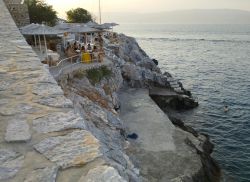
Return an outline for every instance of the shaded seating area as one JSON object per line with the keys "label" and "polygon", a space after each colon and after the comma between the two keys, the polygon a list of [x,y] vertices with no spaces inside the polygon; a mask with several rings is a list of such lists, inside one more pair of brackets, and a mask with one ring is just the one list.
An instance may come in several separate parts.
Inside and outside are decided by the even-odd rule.
{"label": "shaded seating area", "polygon": [[[103,48],[103,40],[102,35],[104,31],[102,30],[97,29],[89,27],[88,26],[79,24],[71,27],[69,24],[64,25],[69,28],[63,28],[64,31],[67,31],[64,35],[63,39],[66,56],[69,57],[75,54],[79,54],[81,62],[84,63],[98,62],[102,62],[104,53]],[[72,37],[71,34],[74,34],[75,38],[72,42],[72,39],[67,37]],[[78,38],[76,36],[77,34]]]}
{"label": "shaded seating area", "polygon": [[[23,35],[28,36],[33,36],[33,42],[32,44],[34,49],[37,53],[44,64],[48,64],[50,66],[54,66],[60,63],[60,60],[68,61],[70,64],[78,62],[79,63],[87,63],[102,62],[105,55],[103,44],[104,40],[103,39],[104,33],[111,29],[117,24],[113,23],[100,25],[92,22],[86,24],[80,23],[65,23],[61,24],[51,27],[45,25],[35,24],[31,24],[21,28],[20,30]],[[56,38],[56,43],[55,47],[56,52],[48,50],[48,43]],[[42,36],[43,40],[40,40]],[[53,53],[53,56],[49,55]],[[52,60],[56,58],[58,60]],[[58,56],[55,56],[56,53]]]}

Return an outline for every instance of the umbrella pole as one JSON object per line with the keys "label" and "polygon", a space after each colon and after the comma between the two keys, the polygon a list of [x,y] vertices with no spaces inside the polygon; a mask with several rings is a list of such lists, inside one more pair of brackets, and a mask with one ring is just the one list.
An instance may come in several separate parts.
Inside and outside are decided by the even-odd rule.
{"label": "umbrella pole", "polygon": [[66,40],[64,39],[66,39],[64,35],[63,37],[63,46],[64,44],[63,48],[65,49],[66,45]]}
{"label": "umbrella pole", "polygon": [[45,48],[46,56],[48,60],[47,47],[47,46],[45,34],[42,36],[44,36]]}
{"label": "umbrella pole", "polygon": [[85,45],[87,45],[87,33],[85,33]]}
{"label": "umbrella pole", "polygon": [[39,41],[40,52],[42,52],[41,48],[41,44],[40,35],[38,35]]}
{"label": "umbrella pole", "polygon": [[37,46],[36,35],[34,35],[35,47]]}

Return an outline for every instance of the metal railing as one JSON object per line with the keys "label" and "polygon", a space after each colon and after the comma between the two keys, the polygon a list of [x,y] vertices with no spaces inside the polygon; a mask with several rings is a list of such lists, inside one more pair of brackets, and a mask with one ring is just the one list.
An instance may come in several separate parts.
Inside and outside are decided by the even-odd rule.
{"label": "metal railing", "polygon": [[76,55],[63,59],[57,63],[59,64],[56,65],[56,67],[63,66],[64,63],[69,62],[72,64],[73,62],[73,58],[79,57],[77,58],[81,57],[79,55]]}
{"label": "metal railing", "polygon": [[[81,62],[81,58],[82,54],[81,53],[61,60],[55,65],[57,66],[50,66],[50,68],[64,66],[69,64],[65,64],[68,63],[73,64],[73,60],[78,57],[77,62]],[[112,60],[116,61],[114,60],[121,59],[115,55],[113,50],[105,48],[104,48],[104,55],[111,59]],[[94,53],[87,53],[85,54],[89,54],[91,58],[91,61],[89,62],[94,62],[99,60],[98,56],[94,56]],[[103,53],[103,52],[96,52],[98,55]]]}
{"label": "metal railing", "polygon": [[[101,57],[99,56],[102,54],[108,58],[113,62],[119,63],[121,60],[122,59],[115,55],[114,50],[106,48],[104,48],[104,52],[98,52],[90,53],[92,52],[83,53],[79,53],[76,55],[60,60],[56,65],[57,66],[50,66],[50,70],[54,77],[58,77],[59,75],[69,73],[67,72],[72,72],[79,67],[83,67],[82,63],[92,63],[100,61]],[[83,54],[88,54],[89,56],[88,58],[88,55],[85,61],[83,57],[82,59]],[[88,67],[91,65],[87,66]]]}
{"label": "metal railing", "polygon": [[[75,70],[79,68],[83,68],[84,63],[93,63],[98,62],[103,58],[99,57],[102,54],[104,54],[105,57],[105,52],[96,52],[92,53],[80,53],[71,57],[60,60],[56,66],[52,66],[50,67],[50,71],[54,77],[58,77],[59,75],[64,74],[69,72],[73,72]],[[87,60],[82,59],[82,56],[85,54],[89,56],[87,59]],[[89,66],[85,66],[87,67],[92,66],[88,64]],[[76,58],[78,59],[75,59]]]}

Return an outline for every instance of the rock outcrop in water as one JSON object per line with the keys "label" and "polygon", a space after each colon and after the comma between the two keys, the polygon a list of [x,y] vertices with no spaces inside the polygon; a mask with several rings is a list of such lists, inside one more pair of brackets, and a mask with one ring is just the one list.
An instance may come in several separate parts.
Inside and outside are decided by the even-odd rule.
{"label": "rock outcrop in water", "polygon": [[[157,65],[139,46],[135,39],[121,34],[119,37],[119,51],[113,51],[116,53],[117,59],[118,64],[121,68],[123,78],[130,87],[139,88],[154,88],[154,94],[150,94],[158,104],[159,102],[163,107],[167,105],[171,105],[174,109],[186,109],[193,108],[198,106],[198,102],[193,99],[191,93],[183,87],[182,83],[172,77],[170,73],[166,73],[162,74],[161,71]],[[164,89],[164,93],[168,91],[176,93],[169,98],[169,94],[163,94],[159,93]]]}
{"label": "rock outcrop in water", "polygon": [[214,146],[210,141],[208,135],[198,133],[198,132],[191,127],[184,124],[184,122],[179,119],[172,116],[169,116],[169,118],[174,125],[179,128],[190,133],[197,138],[200,142],[198,145],[196,142],[192,141],[188,138],[185,139],[186,144],[195,149],[198,155],[200,155],[202,165],[202,169],[194,176],[193,177],[193,181],[209,181],[207,182],[214,181],[220,181],[221,174],[220,173],[220,168],[218,164],[216,162],[210,155],[212,154]]}

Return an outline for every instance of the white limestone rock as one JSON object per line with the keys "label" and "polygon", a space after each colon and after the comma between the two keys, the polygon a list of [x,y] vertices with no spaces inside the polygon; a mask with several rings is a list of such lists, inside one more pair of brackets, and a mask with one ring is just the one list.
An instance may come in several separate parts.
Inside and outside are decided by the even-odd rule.
{"label": "white limestone rock", "polygon": [[12,107],[13,108],[7,107],[1,107],[0,114],[0,115],[5,116],[15,116],[13,115],[17,114],[17,110],[16,109]]}
{"label": "white limestone rock", "polygon": [[8,99],[0,99],[0,106],[3,105],[3,106],[9,103],[11,101]]}
{"label": "white limestone rock", "polygon": [[25,95],[27,92],[26,87],[20,84],[15,85],[13,88],[10,89],[11,94],[16,95]]}
{"label": "white limestone rock", "polygon": [[24,181],[25,182],[55,182],[56,180],[58,169],[58,167],[56,166],[51,166],[53,167],[48,167],[40,168],[33,170]]}
{"label": "white limestone rock", "polygon": [[0,81],[0,91],[4,91],[4,90],[8,89],[8,88],[10,84],[11,83],[9,83],[5,81]]}
{"label": "white limestone rock", "polygon": [[18,113],[22,113],[23,115],[23,113],[32,114],[39,111],[41,109],[29,103],[21,103],[17,105],[15,109]]}
{"label": "white limestone rock", "polygon": [[85,128],[85,124],[83,119],[79,117],[72,111],[66,113],[60,112],[59,112],[47,115],[43,117],[38,118],[34,120],[33,121],[33,129],[38,132],[41,133],[46,133],[60,131],[70,129],[83,129]]}
{"label": "white limestone rock", "polygon": [[94,160],[102,155],[100,151],[100,146],[99,142],[90,132],[83,130],[76,130],[69,134],[64,136],[51,137],[44,140],[34,146],[34,147],[38,152],[42,154],[49,160],[56,163],[56,164],[64,169],[66,168],[85,165],[85,164]]}
{"label": "white limestone rock", "polygon": [[6,131],[5,136],[5,140],[8,142],[25,142],[31,139],[31,135],[29,130],[29,126],[26,121],[22,120],[20,120],[16,119],[9,122]]}
{"label": "white limestone rock", "polygon": [[120,176],[116,169],[112,168],[114,167],[106,166],[99,166],[95,168],[90,170],[87,174],[86,176],[82,176],[78,182],[126,182],[126,180]]}
{"label": "white limestone rock", "polygon": [[14,177],[18,171],[19,171],[23,164],[24,160],[24,156],[21,155],[21,154],[14,152],[10,150],[4,149],[0,149],[0,181],[8,179]]}
{"label": "white limestone rock", "polygon": [[122,122],[119,117],[115,115],[111,112],[108,111],[107,114],[107,119],[111,125],[112,126],[116,127],[117,128],[123,128]]}
{"label": "white limestone rock", "polygon": [[124,77],[127,78],[135,80],[142,80],[142,75],[139,69],[139,67],[133,64],[128,63],[126,64],[122,67],[122,72]]}
{"label": "white limestone rock", "polygon": [[39,83],[35,85],[34,84],[32,92],[37,95],[41,96],[56,95],[63,95],[63,91],[61,89],[57,84],[45,83]]}
{"label": "white limestone rock", "polygon": [[57,84],[57,83],[53,77],[50,73],[48,69],[44,67],[46,66],[44,65],[43,71],[41,76],[37,79],[38,82],[43,83],[48,83]]}
{"label": "white limestone rock", "polygon": [[34,102],[38,103],[42,105],[51,106],[49,107],[64,108],[73,108],[73,105],[71,101],[63,96],[63,95],[57,95],[55,96],[43,97],[36,100]]}
{"label": "white limestone rock", "polygon": [[5,116],[13,116],[19,114],[33,114],[37,112],[39,112],[39,111],[41,108],[35,106],[29,103],[18,103],[16,106],[12,104],[7,104],[11,102],[7,102],[4,108],[3,106],[0,111],[0,115]]}

